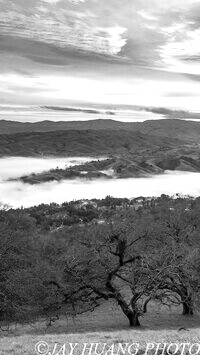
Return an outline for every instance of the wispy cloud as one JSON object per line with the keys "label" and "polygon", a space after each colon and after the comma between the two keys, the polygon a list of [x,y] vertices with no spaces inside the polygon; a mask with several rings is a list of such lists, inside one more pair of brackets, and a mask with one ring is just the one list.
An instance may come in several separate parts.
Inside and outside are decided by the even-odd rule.
{"label": "wispy cloud", "polygon": [[[123,37],[127,29],[116,24],[107,26],[100,26],[99,21],[95,22],[95,15],[86,10],[77,12],[73,7],[73,3],[77,5],[85,1],[67,1],[66,0],[65,5],[59,5],[60,1],[56,0],[45,0],[37,1],[33,9],[28,6],[25,6],[25,10],[21,7],[16,7],[16,4],[12,3],[10,9],[6,6],[4,11],[0,12],[0,18],[1,34],[4,35],[23,38],[38,41],[42,43],[53,44],[55,47],[76,49],[99,54],[114,55],[114,56],[118,54],[126,43],[126,39]],[[56,10],[52,9],[51,4],[57,5]]]}
{"label": "wispy cloud", "polygon": [[[115,97],[120,97],[121,101],[141,101],[142,95],[148,103],[163,100],[162,104],[171,102],[174,106],[175,99],[182,96],[174,93],[183,92],[183,97],[194,98],[193,106],[196,105],[200,67],[200,7],[199,0],[133,0],[70,0],[0,0],[1,4],[0,21],[0,73],[7,75],[7,81],[1,78],[1,92],[12,91],[17,96],[17,87],[26,95],[26,87],[28,97],[32,99],[38,89],[38,96],[46,98],[49,94],[49,86],[56,97],[66,98],[67,94],[75,97],[95,100],[95,96],[102,100],[108,100]],[[72,90],[67,91],[65,86],[69,77]],[[187,88],[184,97],[183,85]],[[77,93],[76,87],[82,88]],[[88,85],[87,91],[83,86]],[[119,87],[114,86],[117,82]]]}
{"label": "wispy cloud", "polygon": [[59,2],[60,1],[62,0],[41,0],[41,1],[51,4],[55,4]]}
{"label": "wispy cloud", "polygon": [[191,56],[191,48],[198,48],[198,42],[200,29],[198,12],[199,5],[197,0],[172,1],[162,0],[162,2],[151,0],[147,3],[143,0],[124,0],[122,5],[121,0],[102,0],[98,2],[94,0],[16,0],[3,0],[0,20],[1,34],[31,39],[63,48],[73,47],[77,49],[100,54],[115,55],[129,58],[133,63],[141,65],[167,66],[171,67],[170,58],[177,58],[181,60],[180,53]]}

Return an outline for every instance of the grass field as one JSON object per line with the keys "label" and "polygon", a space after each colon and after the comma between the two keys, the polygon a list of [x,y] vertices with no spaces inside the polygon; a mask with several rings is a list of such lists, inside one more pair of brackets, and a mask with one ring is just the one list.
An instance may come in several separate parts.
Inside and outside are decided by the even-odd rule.
{"label": "grass field", "polygon": [[[38,354],[53,355],[70,355],[70,347],[69,343],[78,343],[73,352],[73,355],[83,355],[84,343],[101,343],[96,354],[95,349],[89,354],[89,350],[85,351],[85,355],[94,355],[100,354],[104,343],[106,343],[105,351],[102,355],[106,354],[106,350],[114,344],[114,352],[108,352],[108,355],[120,355],[124,353],[119,351],[119,343],[127,343],[130,345],[133,343],[139,343],[139,349],[144,350],[147,343],[200,343],[200,316],[196,315],[187,317],[180,314],[180,310],[165,310],[157,308],[154,312],[151,307],[148,313],[141,320],[142,328],[134,329],[129,328],[126,318],[115,305],[106,303],[92,313],[83,314],[76,319],[64,318],[58,321],[48,328],[44,322],[26,326],[13,326],[9,333],[1,333],[0,346],[0,355],[30,355],[37,354],[35,346],[38,342],[43,341],[49,344],[49,349],[41,345]],[[151,353],[155,354],[157,348],[153,348]]]}

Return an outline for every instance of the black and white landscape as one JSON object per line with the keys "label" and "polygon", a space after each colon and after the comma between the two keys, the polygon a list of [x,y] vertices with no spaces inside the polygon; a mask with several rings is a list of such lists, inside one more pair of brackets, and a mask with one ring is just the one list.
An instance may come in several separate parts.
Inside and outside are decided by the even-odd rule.
{"label": "black and white landscape", "polygon": [[85,355],[137,355],[196,355],[200,353],[200,109],[200,73],[199,54],[200,50],[199,1],[195,0],[123,0],[5,0],[0,0],[0,354]]}

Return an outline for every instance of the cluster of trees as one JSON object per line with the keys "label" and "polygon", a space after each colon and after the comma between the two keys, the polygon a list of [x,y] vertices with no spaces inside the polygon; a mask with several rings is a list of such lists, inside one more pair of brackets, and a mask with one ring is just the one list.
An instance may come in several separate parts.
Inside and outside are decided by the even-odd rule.
{"label": "cluster of trees", "polygon": [[35,220],[23,212],[17,211],[1,211],[0,214],[0,321],[1,327],[13,321],[20,322],[31,321],[42,315],[43,317],[49,308],[55,309],[55,305],[58,300],[57,291],[50,282],[56,273],[55,265],[53,266],[42,257],[43,251],[43,247],[45,242],[38,233],[36,226]]}
{"label": "cluster of trees", "polygon": [[99,217],[99,213],[97,209],[91,204],[83,206],[81,205],[81,201],[73,201],[68,203],[64,203],[60,205],[55,203],[47,204],[43,204],[36,206],[24,209],[24,212],[30,216],[35,219],[38,228],[48,231],[52,228],[56,228],[62,226],[71,226],[80,223],[88,223],[94,219]]}
{"label": "cluster of trees", "polygon": [[149,302],[159,302],[163,304],[182,306],[184,315],[190,315],[198,311],[200,295],[200,199],[181,198],[173,199],[163,196],[152,206],[147,206],[136,211],[132,209],[122,209],[109,215],[104,224],[98,225],[91,225],[85,224],[84,228],[78,224],[52,233],[41,231],[37,224],[37,220],[31,216],[24,210],[1,210],[0,215],[0,320],[1,324],[14,321],[28,321],[45,316],[51,319],[62,314],[77,314],[92,310],[110,299],[116,302],[129,322],[130,326],[139,326],[141,316],[147,312]]}
{"label": "cluster of trees", "polygon": [[100,299],[114,299],[128,319],[131,327],[140,325],[139,319],[147,310],[148,301],[157,301],[169,305],[183,305],[183,314],[192,315],[194,311],[198,309],[198,305],[200,281],[200,261],[199,218],[197,206],[189,210],[184,201],[178,202],[171,208],[167,203],[153,208],[144,209],[137,212],[125,212],[115,216],[110,225],[93,229],[84,234],[79,242],[79,250],[75,249],[73,262],[66,263],[65,270],[72,285],[77,285],[76,294],[78,304],[84,292],[97,306]]}
{"label": "cluster of trees", "polygon": [[[99,219],[107,217],[107,213],[111,210],[116,210],[117,207],[129,206],[134,205],[135,201],[124,198],[116,198],[108,196],[103,199],[95,199],[88,201],[83,200],[79,200],[68,202],[63,203],[60,205],[56,203],[44,204],[39,205],[24,209],[24,212],[36,220],[37,227],[45,230],[49,230],[53,228],[59,227],[63,225],[70,226],[80,223],[88,223],[95,219]],[[145,205],[145,198],[144,203]]]}

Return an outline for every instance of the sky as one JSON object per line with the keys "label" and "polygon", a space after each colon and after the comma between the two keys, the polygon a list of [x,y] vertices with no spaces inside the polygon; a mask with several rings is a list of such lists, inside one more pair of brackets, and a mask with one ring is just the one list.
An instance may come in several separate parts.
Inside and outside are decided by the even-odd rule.
{"label": "sky", "polygon": [[199,0],[19,0],[0,0],[0,105],[66,105],[70,103],[112,104],[152,106],[187,109],[200,111],[200,4]]}

